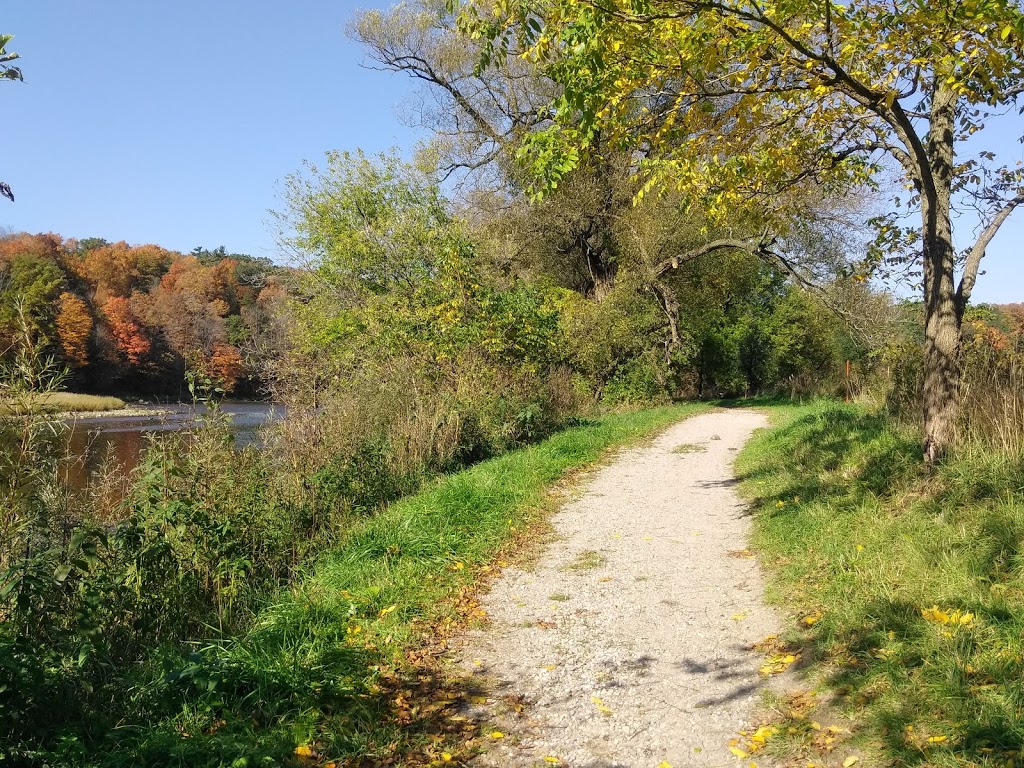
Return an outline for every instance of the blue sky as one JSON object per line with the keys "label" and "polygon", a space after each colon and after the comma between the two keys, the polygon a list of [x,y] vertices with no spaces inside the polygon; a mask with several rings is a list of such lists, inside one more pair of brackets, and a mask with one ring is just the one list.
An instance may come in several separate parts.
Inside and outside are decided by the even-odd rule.
{"label": "blue sky", "polygon": [[[398,119],[411,85],[402,77],[362,68],[362,50],[344,35],[345,26],[357,8],[390,3],[295,0],[288,4],[263,0],[178,0],[174,2],[34,0],[5,4],[0,31],[16,36],[9,48],[21,54],[26,83],[0,82],[3,128],[0,144],[0,178],[14,187],[16,204],[0,199],[0,228],[157,244],[177,250],[224,245],[230,251],[277,257],[266,210],[276,207],[279,180],[330,149],[409,149],[418,137]],[[991,245],[975,294],[975,301],[1024,301],[1024,211],[1019,211]],[[1014,141],[1024,121],[1013,115],[986,131],[983,139],[1010,161],[1024,160],[1024,147]]]}
{"label": "blue sky", "polygon": [[178,0],[174,2],[36,0],[5,4],[0,30],[16,36],[9,49],[19,52],[26,83],[0,82],[4,128],[0,154],[0,177],[13,187],[17,203],[0,206],[0,226],[10,230],[55,231],[67,236],[97,236],[134,243],[152,242],[178,250],[225,245],[229,251],[274,256],[273,238],[265,224],[267,209],[277,207],[278,181],[328,150],[360,147],[372,152],[395,146],[409,147],[416,139],[397,117],[408,84],[398,77],[360,67],[361,49],[343,35],[345,25],[357,7],[355,3],[298,0],[288,3],[259,0]]}

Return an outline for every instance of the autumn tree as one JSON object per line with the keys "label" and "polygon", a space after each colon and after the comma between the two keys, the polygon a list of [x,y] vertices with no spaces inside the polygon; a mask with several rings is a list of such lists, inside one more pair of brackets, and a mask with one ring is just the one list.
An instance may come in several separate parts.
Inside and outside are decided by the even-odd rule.
{"label": "autumn tree", "polygon": [[[507,6],[476,3],[465,8],[464,27],[475,39],[485,41],[484,59],[500,58],[503,51],[525,48],[564,90],[554,106],[555,126],[533,138],[526,156],[550,182],[571,169],[600,139],[639,152],[643,191],[674,189],[725,221],[735,207],[753,201],[775,216],[787,216],[788,192],[802,186],[827,191],[873,180],[887,166],[900,171],[920,221],[908,232],[891,219],[881,223],[879,246],[890,252],[910,247],[922,279],[925,316],[923,408],[925,459],[935,461],[949,445],[957,411],[961,323],[987,247],[1005,220],[1024,200],[1023,171],[998,165],[991,151],[967,157],[962,143],[1013,107],[1024,88],[1024,14],[1013,0],[949,0],[928,4],[903,0],[862,0],[845,4],[814,0],[650,0],[641,4],[625,0],[553,0],[542,5],[527,0]],[[982,219],[973,242],[958,251],[954,241],[951,211],[958,200],[970,202]],[[785,248],[772,234],[740,233],[736,244],[767,255]]]}
{"label": "autumn tree", "polygon": [[122,353],[131,365],[138,366],[149,352],[151,348],[151,343],[144,330],[136,319],[130,308],[128,299],[119,296],[115,296],[107,300],[103,307],[103,313],[118,351]]}
{"label": "autumn tree", "polygon": [[241,354],[238,349],[230,345],[218,343],[213,345],[210,356],[205,365],[206,373],[217,382],[226,393],[230,393],[234,391],[245,370],[245,365]]}
{"label": "autumn tree", "polygon": [[74,367],[84,367],[88,362],[89,342],[94,325],[93,318],[85,301],[70,292],[63,292],[58,299],[58,308],[55,322],[58,340],[65,357]]}
{"label": "autumn tree", "polygon": [[79,277],[93,289],[95,303],[102,306],[111,297],[128,297],[136,289],[149,290],[175,261],[176,254],[154,245],[131,246],[122,241],[115,243],[98,245],[85,250],[78,259],[71,261],[71,267]]}

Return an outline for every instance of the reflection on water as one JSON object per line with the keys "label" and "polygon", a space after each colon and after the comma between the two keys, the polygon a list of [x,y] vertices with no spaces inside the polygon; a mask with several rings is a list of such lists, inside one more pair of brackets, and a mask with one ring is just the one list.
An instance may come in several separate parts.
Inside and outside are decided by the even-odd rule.
{"label": "reflection on water", "polygon": [[[74,458],[65,467],[71,491],[80,492],[87,488],[91,477],[107,463],[116,465],[122,472],[127,473],[136,467],[147,444],[147,436],[160,432],[182,430],[193,426],[208,410],[202,405],[197,406],[172,404],[168,405],[133,407],[133,411],[145,410],[149,412],[141,415],[94,417],[83,415],[73,421],[62,437],[65,443],[67,455]],[[267,403],[222,403],[219,409],[230,417],[231,427],[237,446],[242,447],[252,444],[257,440],[259,427],[282,416],[282,410]]]}

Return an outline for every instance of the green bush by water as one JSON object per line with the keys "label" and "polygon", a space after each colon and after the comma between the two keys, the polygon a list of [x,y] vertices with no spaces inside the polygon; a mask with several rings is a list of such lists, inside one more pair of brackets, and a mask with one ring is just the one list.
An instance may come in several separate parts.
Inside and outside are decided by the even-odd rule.
{"label": "green bush by water", "polygon": [[[372,481],[363,484],[343,465],[331,479],[321,477],[310,507],[276,494],[265,462],[254,452],[233,452],[217,423],[202,431],[187,453],[159,443],[149,455],[128,498],[126,517],[113,527],[81,524],[63,541],[50,530],[49,544],[11,562],[0,580],[4,585],[0,636],[0,761],[18,765],[151,765],[230,766],[286,764],[299,746],[314,745],[318,754],[338,758],[367,758],[412,747],[428,738],[422,727],[392,718],[395,678],[402,674],[404,655],[455,616],[454,598],[471,583],[476,567],[487,562],[534,517],[547,487],[570,469],[594,461],[609,447],[640,437],[693,411],[692,406],[675,406],[615,416],[564,431],[540,444],[477,465],[371,515],[371,499],[382,501],[401,490],[383,481],[379,445],[355,460]],[[346,518],[329,517],[331,493],[367,492],[365,505],[345,499]]]}

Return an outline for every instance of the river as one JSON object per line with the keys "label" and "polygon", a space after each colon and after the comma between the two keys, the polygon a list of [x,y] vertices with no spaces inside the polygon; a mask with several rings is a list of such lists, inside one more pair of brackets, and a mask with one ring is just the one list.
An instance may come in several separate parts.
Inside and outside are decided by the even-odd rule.
{"label": "river", "polygon": [[[166,404],[156,405],[132,406],[133,416],[110,415],[94,416],[79,414],[70,422],[68,431],[63,434],[68,454],[78,459],[67,464],[67,476],[72,490],[80,491],[88,485],[90,477],[107,461],[114,460],[125,473],[136,466],[146,446],[147,436],[155,433],[187,429],[208,411],[205,405]],[[252,402],[226,402],[219,405],[219,410],[229,416],[236,443],[241,448],[258,440],[258,428],[279,418],[284,414],[281,408],[268,403]]]}

